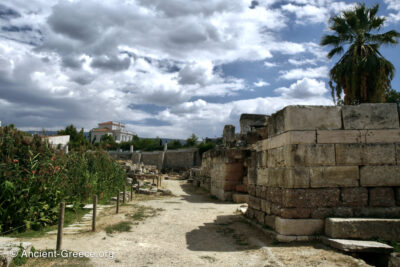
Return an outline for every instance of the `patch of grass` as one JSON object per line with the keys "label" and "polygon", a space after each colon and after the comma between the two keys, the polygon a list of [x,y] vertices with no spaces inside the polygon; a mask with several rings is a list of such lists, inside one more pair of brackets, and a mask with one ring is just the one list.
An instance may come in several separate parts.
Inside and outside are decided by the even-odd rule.
{"label": "patch of grass", "polygon": [[[39,230],[28,230],[24,232],[18,233],[13,233],[9,235],[7,236],[9,237],[22,238],[34,238],[43,237],[46,233],[50,231],[57,230],[58,226],[57,224],[53,225],[47,226]],[[64,228],[75,222],[80,220],[84,215],[92,211],[88,209],[79,209],[75,211],[67,208],[65,211],[64,218]]]}
{"label": "patch of grass", "polygon": [[107,234],[111,234],[115,232],[129,232],[131,229],[131,225],[132,223],[128,221],[124,221],[113,225],[110,225],[105,228],[105,230]]}
{"label": "patch of grass", "polygon": [[165,210],[161,208],[153,209],[155,208],[139,205],[132,205],[135,207],[135,211],[134,212],[130,214],[127,214],[125,215],[130,217],[135,221],[142,221],[147,218],[156,216],[159,212],[163,211]]}
{"label": "patch of grass", "polygon": [[209,256],[200,256],[201,259],[209,261],[211,263],[213,263],[217,260],[213,257]]}

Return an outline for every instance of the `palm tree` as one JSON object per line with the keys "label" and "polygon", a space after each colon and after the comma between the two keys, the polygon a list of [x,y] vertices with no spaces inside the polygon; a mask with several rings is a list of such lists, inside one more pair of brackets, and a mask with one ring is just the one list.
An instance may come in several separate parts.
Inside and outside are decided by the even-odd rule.
{"label": "palm tree", "polygon": [[[344,11],[339,15],[333,16],[330,20],[330,29],[335,33],[332,35],[324,35],[320,44],[324,46],[328,45],[334,47],[327,55],[330,60],[335,55],[342,55],[346,46],[348,49],[336,64],[330,71],[330,80],[329,84],[332,90],[332,97],[335,103],[356,104],[370,102],[385,102],[385,92],[391,88],[391,82],[395,72],[395,68],[392,63],[385,59],[379,51],[380,45],[397,44],[400,33],[394,30],[389,31],[381,34],[378,33],[385,21],[385,17],[376,16],[380,5],[377,4],[371,8],[367,8],[364,4],[359,4],[351,10]],[[344,92],[344,101],[340,98]]]}

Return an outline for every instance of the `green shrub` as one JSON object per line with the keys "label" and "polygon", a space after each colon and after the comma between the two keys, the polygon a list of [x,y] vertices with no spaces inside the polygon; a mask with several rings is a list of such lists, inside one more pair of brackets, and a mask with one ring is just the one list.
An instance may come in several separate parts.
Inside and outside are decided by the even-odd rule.
{"label": "green shrub", "polygon": [[77,207],[91,199],[92,194],[98,194],[101,200],[110,198],[114,192],[124,184],[125,176],[125,171],[103,151],[87,152],[83,150],[76,150],[67,155],[62,151],[56,151],[38,136],[27,137],[20,131],[11,126],[0,128],[0,228],[1,232],[17,230],[22,231],[28,229],[39,229],[44,226],[53,224],[57,222],[59,202],[65,201]]}

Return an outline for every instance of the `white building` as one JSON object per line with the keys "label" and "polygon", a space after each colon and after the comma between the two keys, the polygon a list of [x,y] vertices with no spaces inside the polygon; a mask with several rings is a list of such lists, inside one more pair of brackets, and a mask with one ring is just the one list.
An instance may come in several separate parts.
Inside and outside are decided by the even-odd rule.
{"label": "white building", "polygon": [[108,122],[99,123],[97,128],[95,128],[90,131],[91,141],[95,140],[95,142],[100,142],[102,136],[104,135],[108,135],[112,136],[117,143],[131,141],[136,134],[125,130],[125,125],[121,123],[117,122],[108,121]]}
{"label": "white building", "polygon": [[67,147],[68,143],[70,140],[70,136],[68,135],[55,135],[51,136],[43,136],[42,138],[43,140],[47,140],[50,145],[54,148],[57,148],[64,149]]}

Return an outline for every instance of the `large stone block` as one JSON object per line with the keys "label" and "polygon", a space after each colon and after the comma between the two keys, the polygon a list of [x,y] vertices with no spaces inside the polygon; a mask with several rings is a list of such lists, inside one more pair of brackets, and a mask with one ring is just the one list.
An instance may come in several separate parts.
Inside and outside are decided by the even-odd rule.
{"label": "large stone block", "polygon": [[342,188],[341,191],[341,195],[342,205],[347,206],[361,207],[369,205],[368,204],[368,190],[367,188],[359,187],[356,187],[352,188]]}
{"label": "large stone block", "polygon": [[396,164],[396,160],[395,145],[393,144],[389,144],[385,143],[387,144],[365,144],[363,147],[363,155],[362,153],[363,160],[363,164],[366,165],[383,165]]}
{"label": "large stone block", "polygon": [[296,219],[300,219],[309,218],[311,214],[311,209],[309,208],[282,208],[281,211],[280,216],[283,218]]}
{"label": "large stone block", "polygon": [[275,203],[279,203],[279,205],[282,201],[282,191],[284,191],[280,188],[274,187],[268,187],[267,189],[266,200]]}
{"label": "large stone block", "polygon": [[306,208],[325,207],[334,207],[339,205],[340,201],[340,190],[336,188],[323,188],[319,189],[313,188],[315,189],[284,189],[282,192],[282,207]]}
{"label": "large stone block", "polygon": [[282,133],[264,140],[262,142],[262,146],[263,150],[267,150],[291,144],[309,144],[316,143],[316,132],[314,131],[291,131],[283,133]]}
{"label": "large stone block", "polygon": [[360,166],[360,182],[361,186],[373,187],[378,186],[400,186],[400,166]]}
{"label": "large stone block", "polygon": [[[363,207],[361,208],[353,208],[355,218],[356,217],[377,218],[400,218],[400,207]],[[352,217],[350,216],[345,216],[348,217]]]}
{"label": "large stone block", "polygon": [[261,210],[267,214],[270,214],[271,212],[271,202],[267,201],[263,199],[261,201]]}
{"label": "large stone block", "polygon": [[255,210],[261,210],[261,199],[256,197],[250,196],[249,197],[249,207],[250,207]]}
{"label": "large stone block", "polygon": [[359,171],[358,166],[334,166],[330,167],[311,167],[310,172],[310,185],[315,188],[322,187],[354,187],[359,185]]}
{"label": "large stone block", "polygon": [[358,144],[357,143],[353,144],[337,144],[335,145],[336,157],[336,163],[339,165],[361,165],[362,163],[362,144]]}
{"label": "large stone block", "polygon": [[358,239],[365,240],[375,238],[379,238],[385,240],[400,240],[400,219],[371,219],[353,218],[349,219],[341,218],[329,218],[325,220],[325,234],[329,237],[333,238],[348,239]]}
{"label": "large stone block", "polygon": [[268,169],[266,168],[258,168],[257,171],[257,184],[260,185],[267,186],[269,183]]}
{"label": "large stone block", "polygon": [[341,108],[337,106],[288,106],[272,115],[268,123],[268,136],[271,137],[283,132],[297,130],[311,130],[322,129],[326,130],[335,129],[342,129]]}
{"label": "large stone block", "polygon": [[317,133],[317,143],[328,144],[332,144],[353,143],[361,143],[365,142],[365,138],[362,138],[361,133],[359,130],[318,130]]}
{"label": "large stone block", "polygon": [[275,229],[277,233],[284,235],[290,235],[303,236],[319,234],[323,232],[324,221],[320,219],[285,219],[280,217],[276,217],[275,224]]}
{"label": "large stone block", "polygon": [[377,188],[370,188],[369,191],[369,205],[375,207],[391,207],[396,205],[395,202],[395,196],[393,188],[387,187],[379,187]]}
{"label": "large stone block", "polygon": [[299,144],[297,145],[289,145],[284,147],[284,151],[285,159],[286,166],[319,166],[323,165],[328,166],[335,166],[335,148],[333,144]]}
{"label": "large stone block", "polygon": [[395,188],[396,202],[397,206],[400,206],[400,187],[396,187],[398,188]]}
{"label": "large stone block", "polygon": [[350,105],[346,105],[342,107],[344,129],[392,129],[399,128],[399,118],[397,109],[397,105],[393,103],[388,104],[370,104]]}
{"label": "large stone block", "polygon": [[281,186],[283,182],[285,174],[286,169],[284,168],[267,168],[268,184],[268,186],[277,187]]}
{"label": "large stone block", "polygon": [[275,222],[276,216],[272,215],[266,215],[264,219],[264,221],[265,225],[266,225],[271,228],[274,229],[275,227]]}
{"label": "large stone block", "polygon": [[254,212],[254,216],[255,218],[258,222],[259,223],[262,225],[264,225],[264,221],[265,213],[261,211],[255,210]]}
{"label": "large stone block", "polygon": [[247,194],[242,194],[236,193],[232,195],[233,202],[238,203],[248,203],[249,201],[249,195]]}
{"label": "large stone block", "polygon": [[311,218],[316,219],[324,219],[333,215],[333,209],[331,208],[316,208],[314,209],[313,209],[311,214]]}
{"label": "large stone block", "polygon": [[275,168],[276,167],[285,167],[286,165],[284,153],[284,148],[282,147],[277,147],[279,148],[275,148],[268,150],[267,162],[267,166]]}
{"label": "large stone block", "polygon": [[310,168],[308,167],[291,167],[285,169],[285,174],[282,181],[281,186],[284,188],[309,188],[310,186]]}
{"label": "large stone block", "polygon": [[366,143],[400,143],[400,130],[398,129],[387,129],[383,130],[372,130],[362,131],[362,135],[364,135],[366,140]]}

